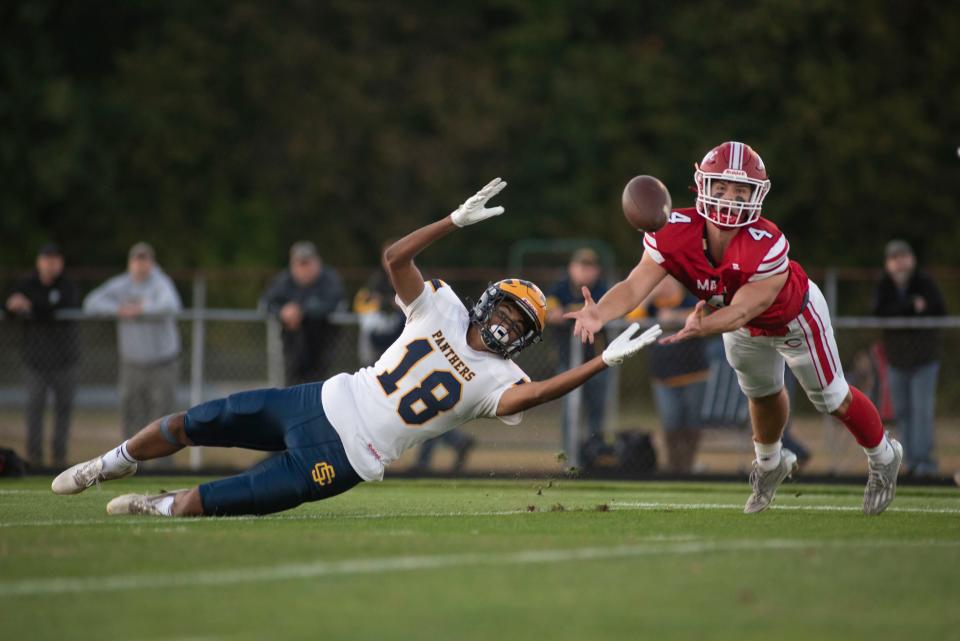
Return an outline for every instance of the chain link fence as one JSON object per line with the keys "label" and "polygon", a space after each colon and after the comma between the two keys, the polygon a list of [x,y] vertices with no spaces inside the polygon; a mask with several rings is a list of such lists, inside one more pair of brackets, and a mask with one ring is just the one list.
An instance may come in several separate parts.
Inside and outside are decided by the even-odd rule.
{"label": "chain link fence", "polygon": [[[602,457],[582,446],[595,431],[594,445],[607,444],[606,454],[621,432],[653,434],[652,444],[663,466],[670,444],[663,431],[651,379],[651,360],[658,357],[653,349],[608,372],[602,384],[575,391],[562,400],[529,411],[521,428],[509,428],[496,421],[478,421],[463,428],[479,442],[467,462],[467,472],[500,472],[551,473],[602,462]],[[283,360],[279,323],[257,311],[194,308],[176,318],[183,350],[178,358],[174,410],[245,389],[283,385]],[[65,314],[56,324],[73,325],[78,351],[76,365],[58,369],[71,371],[76,384],[69,430],[60,456],[49,446],[57,413],[51,398],[48,404],[42,454],[32,462],[39,467],[79,461],[103,451],[122,439],[116,319],[90,317],[74,312]],[[747,425],[746,405],[717,339],[703,344],[707,367],[696,378],[705,388],[694,411],[707,423],[699,440],[699,450],[690,472],[727,473],[741,471],[749,464],[752,448]],[[882,358],[883,332],[896,328],[939,332],[940,350],[944,357],[960,349],[960,317],[918,320],[845,317],[833,319],[841,357],[848,378],[875,399],[888,421],[892,421],[889,393],[884,387],[886,365]],[[0,320],[0,444],[27,454],[27,420],[29,388],[38,371],[23,364],[25,351],[40,352],[63,348],[55,341],[31,345],[25,338],[25,323],[7,318]],[[798,389],[793,396],[792,435],[812,452],[811,468],[824,472],[844,473],[861,470],[864,460],[852,438],[835,422],[816,413]],[[942,357],[936,408],[937,450],[943,471],[960,467],[960,432],[957,363]],[[521,354],[517,361],[534,380],[546,378],[584,358],[581,345],[562,326],[546,332],[544,341]],[[358,316],[340,312],[332,318],[336,328],[326,376],[360,367]],[[243,466],[263,456],[242,451],[192,448],[175,456],[175,466],[200,470],[212,466]],[[433,463],[440,472],[452,464],[456,453],[439,447]],[[47,378],[57,369],[60,353],[43,353]],[[394,467],[401,470],[413,464],[413,455],[408,453]],[[622,324],[609,327],[611,338]],[[564,421],[564,414],[578,419]]]}

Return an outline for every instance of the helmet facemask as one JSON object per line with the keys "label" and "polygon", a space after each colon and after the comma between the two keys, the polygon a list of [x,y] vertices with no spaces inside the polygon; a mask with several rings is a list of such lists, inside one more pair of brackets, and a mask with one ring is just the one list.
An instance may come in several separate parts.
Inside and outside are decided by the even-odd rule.
{"label": "helmet facemask", "polygon": [[[542,330],[534,312],[528,309],[526,302],[510,293],[499,289],[496,284],[490,284],[470,311],[470,322],[477,326],[484,345],[491,351],[505,358],[510,359],[528,346],[539,342],[542,338]],[[521,313],[524,321],[518,322],[505,313],[500,307],[501,303],[510,304]],[[511,340],[511,336],[517,337]]]}
{"label": "helmet facemask", "polygon": [[[701,162],[695,165],[694,179],[697,187],[696,209],[699,215],[723,228],[736,228],[748,225],[756,221],[761,215],[762,202],[770,190],[770,183],[762,158],[750,146],[740,142],[728,141],[708,151]],[[716,180],[742,185],[747,185],[751,188],[749,198],[742,201],[738,198],[734,200],[713,195]]]}
{"label": "helmet facemask", "polygon": [[[727,170],[721,173],[710,173],[702,171],[699,165],[695,165],[696,169],[694,177],[697,188],[696,208],[699,215],[721,227],[734,228],[745,226],[754,222],[760,217],[763,201],[770,189],[770,181],[751,178],[741,171]],[[731,200],[712,196],[713,183],[718,180],[746,184],[751,186],[751,195],[747,201]]]}

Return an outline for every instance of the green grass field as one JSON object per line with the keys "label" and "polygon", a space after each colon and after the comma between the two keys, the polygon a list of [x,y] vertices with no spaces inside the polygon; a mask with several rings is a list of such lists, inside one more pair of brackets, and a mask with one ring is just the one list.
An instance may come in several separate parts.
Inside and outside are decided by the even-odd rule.
{"label": "green grass field", "polygon": [[42,478],[0,484],[0,638],[15,639],[167,640],[266,639],[488,640],[493,639],[765,639],[925,639],[960,639],[960,491],[902,488],[890,511],[871,519],[859,513],[860,487],[785,485],[771,511],[749,517],[739,512],[748,492],[746,484],[600,483],[577,481],[395,481],[363,485],[340,497],[272,517],[180,520],[105,516],[105,502],[122,492],[186,486],[191,480],[142,477],[108,484],[75,497],[53,496]]}

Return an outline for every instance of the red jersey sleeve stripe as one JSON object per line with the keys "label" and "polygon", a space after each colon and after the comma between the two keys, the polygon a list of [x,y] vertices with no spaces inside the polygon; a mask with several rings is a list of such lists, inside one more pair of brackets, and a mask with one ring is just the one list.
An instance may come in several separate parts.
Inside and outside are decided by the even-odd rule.
{"label": "red jersey sleeve stripe", "polygon": [[785,260],[788,254],[784,251],[774,259],[766,260],[758,265],[757,270],[762,271],[773,268],[773,267],[778,265],[784,260]]}
{"label": "red jersey sleeve stripe", "polygon": [[782,262],[779,267],[756,273],[748,279],[748,282],[754,282],[766,279],[788,270],[790,261],[785,258]]}
{"label": "red jersey sleeve stripe", "polygon": [[648,239],[650,239],[650,236],[645,235],[644,240],[644,244],[645,250],[658,264],[662,264],[665,260],[664,256],[656,249],[655,245],[651,245]]}
{"label": "red jersey sleeve stripe", "polygon": [[762,259],[760,267],[777,262],[789,252],[789,243],[781,236],[780,240],[772,246],[772,247]]}
{"label": "red jersey sleeve stripe", "polygon": [[781,259],[775,262],[765,263],[758,266],[755,273],[773,273],[778,271],[782,271],[789,261],[788,257],[785,254]]}

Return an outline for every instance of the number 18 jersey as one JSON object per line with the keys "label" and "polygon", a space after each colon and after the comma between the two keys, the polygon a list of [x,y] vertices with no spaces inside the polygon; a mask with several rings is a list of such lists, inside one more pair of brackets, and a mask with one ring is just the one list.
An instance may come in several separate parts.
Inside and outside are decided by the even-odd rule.
{"label": "number 18 jersey", "polygon": [[[384,467],[397,459],[405,450],[476,418],[494,418],[502,394],[512,386],[529,380],[517,364],[491,352],[475,350],[466,343],[470,324],[468,311],[448,285],[437,279],[426,282],[420,296],[402,309],[408,318],[403,332],[374,365],[352,374],[339,374],[324,382],[322,393],[323,410],[341,438],[350,463],[361,477],[368,481],[383,479]],[[519,414],[497,418],[510,425],[517,425],[523,417]]]}

